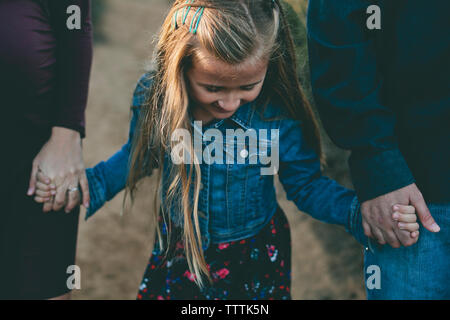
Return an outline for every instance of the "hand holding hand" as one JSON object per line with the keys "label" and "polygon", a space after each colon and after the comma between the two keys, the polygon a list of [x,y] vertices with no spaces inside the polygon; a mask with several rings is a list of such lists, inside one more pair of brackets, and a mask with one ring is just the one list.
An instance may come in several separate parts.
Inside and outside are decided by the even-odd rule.
{"label": "hand holding hand", "polygon": [[411,204],[415,209],[420,220],[425,228],[432,232],[439,232],[440,228],[435,222],[428,209],[422,195],[415,184],[412,184],[392,192],[364,202],[361,205],[361,210],[363,221],[363,226],[366,236],[377,239],[380,244],[389,243],[392,247],[397,248],[401,245],[409,246],[415,243],[417,239],[411,238],[409,231],[396,228],[392,216],[395,210],[393,204],[401,204],[406,205]]}
{"label": "hand holding hand", "polygon": [[[34,200],[39,203],[44,203],[48,202],[53,203],[53,197],[56,193],[56,186],[51,181],[43,172],[39,170],[37,174],[36,188]],[[68,192],[71,196],[72,201],[73,201],[72,205],[75,207],[81,204],[81,194],[79,189],[69,190]],[[67,206],[68,202],[68,197],[65,198],[64,206]],[[51,209],[47,211],[43,209],[44,213],[50,211]],[[71,211],[70,206],[68,211]]]}
{"label": "hand holding hand", "polygon": [[44,145],[33,161],[33,165],[31,175],[28,193],[29,197],[35,193],[37,175],[39,170],[46,173],[47,177],[54,183],[55,189],[54,202],[48,201],[44,203],[43,211],[47,212],[52,210],[56,211],[61,210],[65,205],[65,211],[70,212],[77,204],[77,199],[76,192],[68,192],[68,200],[66,203],[66,197],[68,190],[73,190],[80,185],[83,193],[83,202],[86,208],[89,206],[89,190],[82,154],[81,141],[79,133],[70,129],[59,127],[53,127],[52,131],[52,135],[48,142]]}

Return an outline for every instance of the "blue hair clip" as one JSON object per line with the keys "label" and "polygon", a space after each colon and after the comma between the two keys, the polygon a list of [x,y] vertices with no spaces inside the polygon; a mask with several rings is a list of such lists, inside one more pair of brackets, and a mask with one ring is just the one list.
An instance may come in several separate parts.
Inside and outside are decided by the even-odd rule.
{"label": "blue hair clip", "polygon": [[[189,7],[184,7],[183,10],[184,15],[182,23],[183,23],[184,26],[185,22],[185,21],[191,8],[191,6],[187,6]],[[186,4],[190,2],[191,4],[195,1],[193,0],[187,0],[186,3]]]}
{"label": "blue hair clip", "polygon": [[[194,34],[196,34],[199,24],[200,21],[203,14],[204,8],[205,7],[199,7],[195,13],[190,25],[189,32],[191,32]],[[196,20],[194,29],[192,31],[192,27],[195,20]]]}
{"label": "blue hair clip", "polygon": [[174,30],[177,29],[178,25],[177,27],[177,19],[178,9],[174,14],[172,23]]}
{"label": "blue hair clip", "polygon": [[[204,7],[200,6],[202,7],[198,7],[198,8],[194,14],[190,24],[189,32],[195,34],[197,31],[201,17],[202,17],[204,9]],[[182,13],[183,15],[182,24],[184,25],[191,8],[191,6],[185,6]],[[179,9],[174,13],[173,21],[174,31],[178,26],[177,21],[178,13]],[[193,4],[195,0],[186,0],[185,4]]]}

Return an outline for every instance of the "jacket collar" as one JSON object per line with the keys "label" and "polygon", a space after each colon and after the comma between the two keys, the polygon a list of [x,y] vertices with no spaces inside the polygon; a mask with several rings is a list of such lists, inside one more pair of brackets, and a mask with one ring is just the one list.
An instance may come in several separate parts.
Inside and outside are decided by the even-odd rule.
{"label": "jacket collar", "polygon": [[242,106],[229,118],[244,129],[246,130],[250,129],[250,124],[252,117],[254,113],[254,106],[252,102],[251,102]]}
{"label": "jacket collar", "polygon": [[[204,129],[213,128],[217,128],[227,119],[232,121],[238,125],[245,130],[248,130],[250,127],[250,123],[254,112],[253,103],[251,102],[243,105],[230,117],[226,119],[214,120],[203,127]],[[193,117],[189,114],[192,126],[195,127]]]}

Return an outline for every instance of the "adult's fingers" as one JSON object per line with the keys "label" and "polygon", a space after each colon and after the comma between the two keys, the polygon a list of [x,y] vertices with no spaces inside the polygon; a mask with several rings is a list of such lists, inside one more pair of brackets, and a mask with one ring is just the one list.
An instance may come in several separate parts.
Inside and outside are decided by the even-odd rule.
{"label": "adult's fingers", "polygon": [[412,204],[416,209],[417,214],[424,227],[428,230],[432,232],[439,232],[440,228],[432,216],[423,198],[422,194],[419,191],[413,195],[410,199],[410,200]]}
{"label": "adult's fingers", "polygon": [[370,225],[365,221],[363,219],[362,224],[364,231],[364,233],[366,236],[370,238],[374,238],[374,235],[372,234]]}
{"label": "adult's fingers", "polygon": [[56,193],[53,204],[52,208],[54,211],[58,211],[60,210],[65,206],[67,188],[65,184],[64,184],[62,185],[61,185],[57,188]]}
{"label": "adult's fingers", "polygon": [[29,196],[33,195],[35,191],[36,183],[36,177],[38,170],[38,163],[34,160],[32,164],[32,169],[27,194]]}
{"label": "adult's fingers", "polygon": [[65,208],[65,212],[68,213],[74,209],[79,203],[80,200],[79,191],[70,191],[70,190],[67,192],[68,196],[68,202]]}
{"label": "adult's fingers", "polygon": [[377,241],[382,245],[386,244],[386,241],[381,230],[377,227],[373,226],[371,226],[371,231]]}
{"label": "adult's fingers", "polygon": [[393,230],[381,230],[384,239],[391,247],[395,248],[399,248],[401,245],[401,241],[396,235]]}
{"label": "adult's fingers", "polygon": [[87,208],[89,207],[90,199],[89,187],[87,177],[85,171],[84,171],[80,178],[80,185],[82,190],[83,196],[83,203],[86,209]]}

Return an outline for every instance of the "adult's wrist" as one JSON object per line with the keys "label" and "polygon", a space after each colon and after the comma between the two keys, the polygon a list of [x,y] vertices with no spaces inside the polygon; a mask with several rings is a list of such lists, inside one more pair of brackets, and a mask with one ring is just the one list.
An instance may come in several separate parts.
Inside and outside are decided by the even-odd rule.
{"label": "adult's wrist", "polygon": [[366,201],[402,188],[415,182],[415,180],[401,152],[397,149],[391,149],[372,154],[366,153],[361,153],[353,151],[349,161],[349,165],[353,183],[360,202]]}
{"label": "adult's wrist", "polygon": [[67,142],[74,141],[72,142],[77,142],[81,143],[81,137],[79,132],[75,130],[68,128],[64,127],[54,126],[53,128],[52,126],[51,140],[58,142],[58,141]]}

